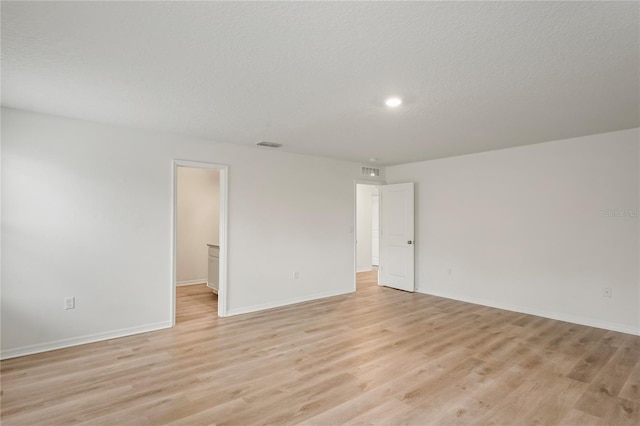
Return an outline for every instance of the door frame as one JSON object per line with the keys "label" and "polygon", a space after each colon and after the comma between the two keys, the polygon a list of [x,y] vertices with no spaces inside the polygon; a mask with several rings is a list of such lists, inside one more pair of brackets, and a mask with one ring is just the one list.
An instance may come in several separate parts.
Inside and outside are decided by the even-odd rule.
{"label": "door frame", "polygon": [[218,307],[218,316],[223,317],[227,316],[227,303],[228,285],[227,281],[228,271],[228,246],[227,241],[228,237],[228,165],[184,160],[172,160],[172,167],[172,250],[170,298],[170,309],[171,327],[175,326],[176,314],[176,290],[177,268],[177,172],[179,167],[200,168],[218,170],[220,174],[219,187],[219,243],[220,247],[219,272]]}
{"label": "door frame", "polygon": [[[357,186],[360,185],[381,186],[386,185],[386,181],[375,181],[360,179],[355,179],[353,186],[354,205],[353,228],[353,274],[353,292],[357,291]],[[379,209],[380,211],[380,204]]]}

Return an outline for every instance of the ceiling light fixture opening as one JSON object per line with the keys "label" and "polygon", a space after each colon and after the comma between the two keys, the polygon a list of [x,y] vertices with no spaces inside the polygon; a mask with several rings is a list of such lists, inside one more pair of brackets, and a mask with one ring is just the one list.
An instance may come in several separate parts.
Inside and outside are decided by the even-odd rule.
{"label": "ceiling light fixture opening", "polygon": [[402,104],[402,100],[400,98],[396,97],[392,97],[387,99],[386,98],[385,104],[389,107],[395,108]]}

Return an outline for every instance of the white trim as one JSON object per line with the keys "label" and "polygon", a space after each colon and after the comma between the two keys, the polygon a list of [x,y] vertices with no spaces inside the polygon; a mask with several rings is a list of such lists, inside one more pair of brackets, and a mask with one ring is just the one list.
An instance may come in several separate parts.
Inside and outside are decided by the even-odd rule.
{"label": "white trim", "polygon": [[207,278],[200,278],[202,279],[188,280],[176,282],[176,286],[187,286],[201,284],[207,284]]}
{"label": "white trim", "polygon": [[366,272],[371,271],[373,270],[373,266],[370,267],[356,268],[356,272]]}
{"label": "white trim", "polygon": [[349,294],[353,293],[356,290],[350,290],[346,291],[342,290],[325,292],[324,292],[278,301],[238,308],[232,308],[227,311],[228,316],[240,315],[279,307],[325,298]]}
{"label": "white trim", "polygon": [[171,276],[170,281],[170,288],[169,305],[171,327],[175,327],[176,307],[176,292],[177,270],[177,248],[176,250],[177,243],[177,166],[176,161],[173,161],[172,172],[171,213],[171,257],[170,272]]}
{"label": "white trim", "polygon": [[31,345],[5,350],[0,353],[0,359],[4,360],[7,359],[44,352],[80,345],[123,337],[164,329],[173,327],[170,321],[164,321],[162,322],[115,330],[53,341],[45,343]]}
{"label": "white trim", "polygon": [[223,317],[227,316],[228,304],[228,195],[229,191],[228,187],[229,183],[228,170],[228,166],[218,166],[220,171],[220,179],[219,198],[220,202],[219,221],[219,243],[221,247],[219,254],[219,284],[217,293],[218,295],[218,316]]}
{"label": "white trim", "polygon": [[219,243],[220,247],[219,262],[218,317],[223,317],[227,316],[228,296],[228,285],[227,281],[228,271],[227,229],[228,229],[228,165],[176,159],[172,161],[172,225],[171,229],[172,235],[172,254],[170,289],[170,316],[171,326],[175,326],[176,306],[176,294],[175,289],[177,285],[176,279],[176,262],[177,256],[176,252],[177,240],[177,167],[185,167],[213,169],[220,171],[219,202]]}
{"label": "white trim", "polygon": [[465,297],[461,297],[439,292],[429,292],[423,291],[418,288],[416,292],[450,299],[495,308],[542,317],[571,323],[609,330],[619,332],[635,335],[640,335],[640,329],[623,324],[611,322],[595,320],[591,318],[556,312],[530,308],[517,305],[508,304],[482,299],[474,299]]}

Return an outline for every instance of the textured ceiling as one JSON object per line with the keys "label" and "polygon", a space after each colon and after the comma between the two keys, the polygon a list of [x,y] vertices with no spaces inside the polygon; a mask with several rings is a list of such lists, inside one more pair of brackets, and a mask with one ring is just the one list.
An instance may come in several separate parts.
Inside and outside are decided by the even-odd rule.
{"label": "textured ceiling", "polygon": [[[215,141],[251,145],[263,139],[284,144],[283,150],[364,162],[377,156],[381,165],[444,157],[629,128],[639,126],[640,3],[636,2],[265,2],[2,2],[2,102],[5,106],[89,120],[194,135]],[[404,105],[392,111],[383,103],[392,94],[404,98]]]}

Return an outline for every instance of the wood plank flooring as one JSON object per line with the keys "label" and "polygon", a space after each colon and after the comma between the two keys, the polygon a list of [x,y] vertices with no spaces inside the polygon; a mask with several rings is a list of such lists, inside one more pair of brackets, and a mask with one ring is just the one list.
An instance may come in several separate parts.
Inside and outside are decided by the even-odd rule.
{"label": "wood plank flooring", "polygon": [[193,285],[177,287],[176,296],[176,325],[193,320],[204,319],[216,320],[217,316],[218,300],[216,294],[203,283],[198,285]]}
{"label": "wood plank flooring", "polygon": [[216,318],[216,296],[203,285],[178,288],[177,324],[174,328],[3,361],[1,365],[2,394],[1,415],[2,425],[94,425],[243,425],[268,424],[339,425],[344,424],[403,425],[495,424],[640,425],[640,337],[526,315],[420,294],[412,294],[376,286],[373,273],[360,273],[356,293],[236,317]]}

